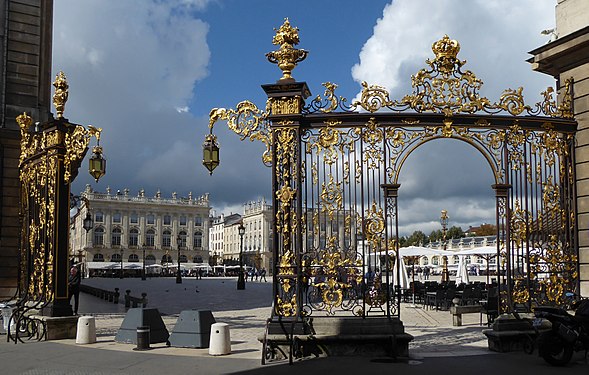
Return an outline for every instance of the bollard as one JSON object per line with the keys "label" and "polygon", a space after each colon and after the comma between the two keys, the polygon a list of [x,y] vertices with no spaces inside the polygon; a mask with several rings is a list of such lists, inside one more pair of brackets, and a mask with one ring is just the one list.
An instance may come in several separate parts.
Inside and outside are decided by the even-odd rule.
{"label": "bollard", "polygon": [[13,308],[7,305],[2,304],[1,310],[3,321],[3,327],[6,333],[7,331],[8,333],[9,326],[9,324],[11,329],[14,329],[15,323],[14,321],[11,321],[11,317],[13,312]]}
{"label": "bollard", "polygon": [[139,350],[137,351],[146,350],[150,350],[150,327],[148,326],[139,326],[141,327],[137,327],[137,347],[132,350]]}
{"label": "bollard", "polygon": [[216,323],[211,325],[210,339],[209,348],[209,354],[214,356],[221,355],[225,355],[231,353],[231,345],[230,336],[229,325],[225,323]]}
{"label": "bollard", "polygon": [[81,316],[78,320],[77,326],[76,339],[76,344],[91,344],[96,342],[96,335],[95,318],[91,316]]}

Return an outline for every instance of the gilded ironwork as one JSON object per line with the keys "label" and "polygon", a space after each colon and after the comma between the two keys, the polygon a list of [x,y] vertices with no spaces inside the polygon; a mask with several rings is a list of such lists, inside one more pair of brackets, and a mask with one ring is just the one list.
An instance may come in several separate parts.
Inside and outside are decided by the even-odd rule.
{"label": "gilded ironwork", "polygon": [[308,56],[308,51],[294,48],[299,42],[298,28],[293,28],[290,23],[287,17],[283,24],[279,29],[275,29],[276,33],[272,41],[273,44],[279,46],[278,50],[265,54],[269,62],[277,64],[284,74],[280,79],[280,81],[284,81],[293,80],[291,73],[298,63],[304,60]]}
{"label": "gilded ironwork", "polygon": [[[572,118],[572,80],[567,80],[556,99],[554,89],[546,89],[542,102],[532,106],[525,103],[522,88],[504,90],[497,101],[480,95],[483,83],[459,58],[460,44],[446,35],[432,45],[433,56],[411,79],[412,91],[398,99],[393,98],[385,87],[363,82],[361,96],[348,107],[346,99],[336,95],[337,84],[324,82],[324,93],[307,102],[300,83],[292,79],[291,71],[306,53],[293,47],[298,43],[298,32],[286,21],[273,40],[281,48],[268,54],[270,61],[278,64],[284,74],[277,84],[263,86],[268,95],[265,112],[248,102],[235,110],[215,109],[211,112],[211,128],[218,119],[227,120],[231,128],[244,139],[254,133],[266,144],[265,163],[273,162],[274,234],[275,283],[274,314],[280,317],[355,316],[400,316],[399,282],[392,277],[400,258],[393,256],[398,249],[398,231],[397,194],[402,167],[413,151],[433,140],[464,142],[482,154],[492,172],[496,197],[496,228],[501,251],[497,263],[499,284],[506,286],[500,290],[500,312],[508,312],[520,304],[528,308],[537,303],[561,304],[565,292],[578,290],[576,220],[573,157],[576,123]],[[246,111],[256,118],[246,125],[235,126]]]}
{"label": "gilded ironwork", "polygon": [[68,99],[69,91],[69,86],[65,75],[61,70],[56,76],[53,86],[55,87],[55,91],[53,97],[53,103],[56,109],[56,119],[62,119],[65,108],[65,105]]}

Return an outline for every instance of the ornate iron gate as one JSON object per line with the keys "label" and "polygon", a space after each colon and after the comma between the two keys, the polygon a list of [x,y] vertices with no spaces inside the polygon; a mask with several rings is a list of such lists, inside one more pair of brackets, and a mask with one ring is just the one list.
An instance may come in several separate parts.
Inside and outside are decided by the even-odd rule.
{"label": "ornate iron gate", "polygon": [[[21,229],[19,263],[19,283],[15,299],[9,302],[15,306],[11,319],[15,328],[8,332],[8,338],[18,343],[24,338],[46,339],[46,324],[37,316],[44,315],[53,317],[72,316],[72,309],[69,303],[68,288],[69,269],[70,185],[76,177],[80,165],[87,151],[90,140],[93,136],[99,140],[101,129],[90,126],[86,129],[80,125],[71,123],[62,115],[68,96],[68,85],[64,74],[60,71],[53,84],[56,89],[53,99],[58,117],[43,123],[33,123],[33,119],[24,112],[16,118],[21,132],[20,177],[20,223]],[[95,146],[93,158],[102,152],[100,146]],[[92,170],[97,180],[105,172]]]}
{"label": "ornate iron gate", "polygon": [[[212,109],[208,142],[215,141],[212,130],[216,120],[227,120],[229,127],[244,139],[260,140],[268,146],[262,160],[273,168],[274,230],[274,320],[289,317],[297,319],[318,316],[399,317],[399,257],[385,255],[398,253],[398,176],[407,157],[420,146],[435,139],[454,139],[468,143],[485,157],[495,179],[497,229],[501,308],[502,312],[512,311],[517,305],[529,309],[535,304],[566,304],[565,291],[578,291],[578,278],[573,151],[576,123],[573,118],[571,80],[562,86],[558,104],[550,87],[545,91],[541,102],[532,107],[525,104],[521,89],[505,90],[497,103],[478,95],[483,83],[469,70],[463,71],[464,62],[458,59],[459,43],[446,36],[432,45],[434,59],[425,61],[429,65],[412,76],[413,93],[393,101],[384,87],[364,83],[360,100],[351,103],[335,94],[336,84],[324,83],[325,93],[306,103],[310,94],[306,84],[292,79],[291,70],[308,55],[306,51],[294,48],[298,41],[298,31],[286,20],[272,41],[281,48],[267,54],[269,60],[278,64],[284,75],[276,84],[262,86],[268,95],[266,110],[262,111],[249,101],[242,102],[234,109]],[[365,276],[377,267],[379,271],[375,278]]]}

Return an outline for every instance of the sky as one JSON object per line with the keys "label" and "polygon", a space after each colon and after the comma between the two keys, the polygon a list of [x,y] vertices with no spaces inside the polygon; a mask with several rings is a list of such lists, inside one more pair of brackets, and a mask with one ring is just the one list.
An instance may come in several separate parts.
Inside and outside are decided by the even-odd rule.
{"label": "sky", "polygon": [[[541,101],[540,92],[555,84],[553,78],[531,71],[528,52],[548,42],[549,37],[540,32],[554,27],[556,0],[322,0],[54,0],[53,77],[61,70],[66,74],[70,88],[64,116],[74,123],[102,128],[101,142],[107,162],[107,174],[97,183],[86,173],[80,173],[72,186],[72,193],[81,192],[88,183],[97,191],[129,189],[132,195],[145,188],[146,195],[155,195],[158,190],[168,198],[175,192],[180,196],[209,194],[211,204],[216,214],[243,213],[243,203],[264,198],[271,203],[271,172],[261,161],[263,145],[240,140],[224,123],[216,123],[215,130],[220,146],[221,163],[211,177],[202,164],[202,143],[208,131],[208,114],[213,107],[233,108],[242,100],[250,100],[263,109],[267,98],[259,85],[276,82],[281,76],[280,69],[266,60],[265,54],[275,49],[271,39],[286,17],[299,29],[300,43],[297,47],[309,50],[308,58],[293,70],[293,77],[308,84],[313,97],[324,92],[321,83],[332,82],[338,85],[337,94],[351,101],[360,93],[362,81],[386,87],[396,100],[411,92],[411,75],[426,67],[425,60],[432,57],[431,45],[446,34],[461,43],[459,58],[467,61],[465,68],[474,72],[484,83],[480,94],[496,102],[504,89],[522,87],[528,105]],[[426,144],[411,155],[400,172],[399,223],[401,236],[420,230],[427,234],[440,228],[439,218],[441,209],[448,209],[449,226],[467,227],[496,222],[492,173],[481,155],[465,144],[454,140],[440,140]]]}

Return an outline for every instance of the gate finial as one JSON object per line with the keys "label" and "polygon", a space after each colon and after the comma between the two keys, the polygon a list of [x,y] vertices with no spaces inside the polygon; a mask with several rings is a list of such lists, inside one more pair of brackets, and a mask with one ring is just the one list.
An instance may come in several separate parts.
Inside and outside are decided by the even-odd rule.
{"label": "gate finial", "polygon": [[298,63],[302,61],[307,57],[308,51],[294,48],[299,42],[298,28],[293,28],[290,23],[287,17],[282,25],[279,29],[275,29],[276,34],[273,38],[272,44],[280,46],[278,50],[267,53],[266,56],[269,61],[278,65],[278,67],[282,70],[283,74],[279,81],[294,81],[294,79],[291,75],[292,70],[296,67]]}

